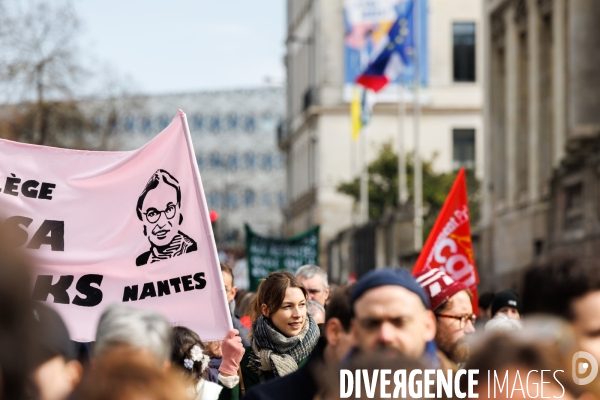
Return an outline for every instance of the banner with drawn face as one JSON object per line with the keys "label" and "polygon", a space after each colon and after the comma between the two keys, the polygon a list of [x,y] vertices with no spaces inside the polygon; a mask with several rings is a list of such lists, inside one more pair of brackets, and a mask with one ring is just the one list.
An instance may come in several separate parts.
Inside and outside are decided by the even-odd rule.
{"label": "banner with drawn face", "polygon": [[173,325],[187,326],[197,332],[204,341],[222,340],[232,327],[206,203],[184,113],[180,111],[167,128],[141,149],[124,152],[97,152],[59,149],[0,140],[0,209],[3,226],[11,230],[11,238],[35,261],[37,268],[32,280],[32,295],[34,299],[53,306],[65,320],[73,340],[84,342],[93,341],[99,317],[108,305],[118,303],[140,308],[156,310],[166,316]]}

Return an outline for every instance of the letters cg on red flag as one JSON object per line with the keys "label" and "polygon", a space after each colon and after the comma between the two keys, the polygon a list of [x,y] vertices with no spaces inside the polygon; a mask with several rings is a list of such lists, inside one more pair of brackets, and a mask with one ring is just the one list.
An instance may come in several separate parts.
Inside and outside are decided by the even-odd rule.
{"label": "letters cg on red flag", "polygon": [[439,215],[417,260],[413,270],[413,275],[435,268],[442,269],[456,281],[462,281],[473,293],[473,310],[477,314],[477,295],[476,286],[479,282],[472,246],[465,173],[464,168],[461,168]]}

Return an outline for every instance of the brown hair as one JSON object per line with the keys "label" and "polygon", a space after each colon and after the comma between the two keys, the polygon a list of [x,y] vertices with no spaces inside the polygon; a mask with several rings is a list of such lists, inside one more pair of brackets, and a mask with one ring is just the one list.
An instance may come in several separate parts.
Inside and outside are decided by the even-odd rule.
{"label": "brown hair", "polygon": [[232,269],[228,264],[224,262],[220,262],[220,264],[221,272],[225,272],[229,274],[231,277],[232,286],[234,286],[234,278]]}
{"label": "brown hair", "polygon": [[351,295],[354,285],[350,285],[345,287],[337,289],[329,299],[329,303],[326,312],[326,323],[332,318],[337,318],[341,323],[343,328],[346,333],[350,331],[352,315]]}
{"label": "brown hair", "polygon": [[[480,371],[479,385],[484,386],[488,384],[487,377],[494,377],[496,372],[504,374],[509,368],[540,371],[545,370],[554,371],[555,380],[561,384],[567,392],[571,393],[574,397],[578,397],[585,391],[592,391],[596,393],[597,388],[593,385],[589,385],[584,388],[574,384],[571,378],[570,362],[574,347],[574,343],[570,343],[571,340],[558,339],[554,340],[545,340],[536,336],[533,343],[530,339],[524,339],[502,332],[493,334],[482,341],[470,357],[465,366],[466,370],[476,369]],[[467,389],[467,379],[461,379],[460,385],[463,390]],[[554,328],[553,333],[559,328]]]}
{"label": "brown hair", "polygon": [[[438,308],[433,311],[436,313],[441,313],[451,308],[453,303],[453,299],[451,298],[445,302],[441,304]],[[468,289],[462,291],[466,292],[472,302],[473,296],[472,292]],[[456,293],[456,294],[460,293],[460,291]]]}
{"label": "brown hair", "polygon": [[30,292],[30,282],[31,266],[29,260],[19,251],[15,249],[19,236],[16,231],[9,230],[5,227],[11,224],[5,224],[0,230],[0,372],[0,399],[11,399],[19,400],[29,398],[28,394],[31,384],[29,377],[34,365],[34,356],[42,350],[38,348],[40,341],[34,327],[33,308],[33,303]]}
{"label": "brown hair", "polygon": [[256,298],[256,292],[248,292],[243,295],[243,296],[239,302],[238,310],[242,313],[243,316],[251,316],[252,314],[252,309],[254,301]]}
{"label": "brown hair", "polygon": [[188,328],[181,326],[172,327],[173,335],[173,345],[171,355],[171,362],[176,366],[187,376],[193,380],[194,384],[198,382],[202,379],[206,379],[208,372],[208,368],[202,369],[202,362],[194,362],[191,370],[184,367],[184,360],[187,359],[192,360],[191,350],[196,344],[205,354],[205,347],[197,333]]}
{"label": "brown hair", "polygon": [[121,400],[176,400],[188,398],[186,385],[180,374],[170,369],[166,370],[156,365],[152,359],[145,359],[140,356],[138,351],[122,348],[118,351],[114,350],[107,353],[99,363],[86,375],[76,391],[77,397],[83,400],[102,400],[106,399]]}
{"label": "brown hair", "polygon": [[572,322],[577,318],[572,307],[574,301],[592,292],[600,291],[600,275],[598,271],[600,267],[600,261],[594,258],[580,257],[567,253],[561,252],[546,260],[528,267],[525,273],[522,294],[523,314],[546,314],[559,316]]}
{"label": "brown hair", "polygon": [[281,306],[285,297],[287,287],[288,288],[299,288],[306,299],[308,297],[307,292],[303,285],[295,276],[288,272],[273,272],[265,279],[260,283],[255,298],[252,303],[252,320],[255,321],[262,313],[261,308],[262,304],[266,304],[269,314],[276,312]]}

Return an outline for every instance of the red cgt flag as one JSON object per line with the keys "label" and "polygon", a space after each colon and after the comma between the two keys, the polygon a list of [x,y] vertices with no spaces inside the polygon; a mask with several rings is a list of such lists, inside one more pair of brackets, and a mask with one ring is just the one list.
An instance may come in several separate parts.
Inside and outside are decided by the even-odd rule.
{"label": "red cgt flag", "polygon": [[413,275],[435,268],[443,270],[455,280],[463,282],[473,293],[473,310],[477,314],[477,295],[476,286],[479,281],[472,248],[465,173],[464,168],[461,168],[438,217],[418,258],[412,272]]}

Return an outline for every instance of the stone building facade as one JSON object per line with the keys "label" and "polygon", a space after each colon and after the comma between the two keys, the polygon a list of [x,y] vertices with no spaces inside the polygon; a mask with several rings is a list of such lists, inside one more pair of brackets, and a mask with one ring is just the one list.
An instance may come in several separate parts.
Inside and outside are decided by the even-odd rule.
{"label": "stone building facade", "polygon": [[[341,232],[361,222],[352,198],[337,191],[339,183],[350,181],[359,175],[360,167],[357,144],[351,140],[351,126],[345,64],[345,31],[344,0],[287,0],[287,38],[286,42],[287,98],[286,118],[279,131],[279,145],[286,155],[286,172],[287,201],[284,211],[284,234],[291,235],[299,233],[314,225],[320,224],[321,266],[327,266],[327,244]],[[427,72],[428,82],[422,97],[420,132],[421,157],[426,160],[434,159],[434,168],[440,172],[452,171],[463,165],[475,168],[477,174],[482,180],[484,167],[483,135],[483,71],[484,47],[482,19],[484,6],[481,0],[417,0],[426,3],[428,67]],[[397,97],[383,98],[376,104],[368,128],[367,161],[374,160],[383,144],[389,142],[397,149],[399,123]],[[471,29],[470,42],[473,46],[472,59],[472,77],[462,81],[456,77],[456,48],[462,28]],[[412,131],[413,124],[411,102],[407,101],[404,142],[405,152],[411,152],[413,148]],[[471,158],[465,165],[458,158],[461,134],[471,135]]]}
{"label": "stone building facade", "polygon": [[486,145],[484,195],[481,226],[481,241],[479,269],[483,287],[495,289],[518,285],[523,268],[545,254],[551,254],[560,249],[569,249],[579,253],[600,253],[592,238],[600,232],[597,187],[599,182],[594,161],[598,154],[597,139],[600,132],[600,34],[600,2],[592,0],[486,0],[484,13],[486,24],[486,90],[485,107]]}

